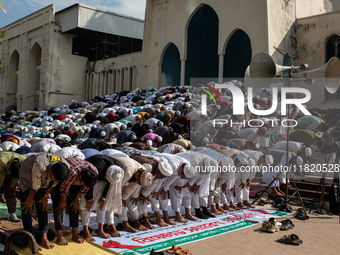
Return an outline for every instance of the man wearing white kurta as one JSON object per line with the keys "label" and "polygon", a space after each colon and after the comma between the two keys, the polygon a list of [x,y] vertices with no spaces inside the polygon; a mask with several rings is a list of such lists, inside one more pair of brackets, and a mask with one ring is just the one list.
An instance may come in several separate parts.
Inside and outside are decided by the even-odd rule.
{"label": "man wearing white kurta", "polygon": [[[154,190],[151,194],[150,200],[151,204],[151,207],[155,214],[157,224],[163,226],[163,221],[159,212],[159,208],[163,211],[164,219],[165,223],[172,225],[177,225],[174,221],[170,220],[168,213],[168,191],[171,184],[178,179],[185,179],[193,176],[194,172],[193,168],[190,166],[190,162],[176,155],[169,154],[163,153],[157,153],[152,156],[158,157],[162,157],[166,158],[171,167],[173,171],[172,175],[164,179],[162,185],[157,185]],[[175,220],[183,220],[185,219],[181,216]]]}

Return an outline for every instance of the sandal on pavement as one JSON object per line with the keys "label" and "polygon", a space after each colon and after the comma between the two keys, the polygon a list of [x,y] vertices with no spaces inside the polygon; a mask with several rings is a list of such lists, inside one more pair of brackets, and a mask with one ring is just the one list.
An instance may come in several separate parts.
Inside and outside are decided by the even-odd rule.
{"label": "sandal on pavement", "polygon": [[175,255],[191,255],[191,253],[189,253],[189,251],[185,249],[179,247],[176,251]]}
{"label": "sandal on pavement", "polygon": [[292,235],[286,236],[286,235],[278,239],[277,242],[286,243],[284,244],[299,245],[303,243],[303,242],[297,235],[293,234]]}
{"label": "sandal on pavement", "polygon": [[275,224],[276,228],[280,229],[282,225],[282,223],[275,221],[277,220],[273,217],[271,218],[269,218],[268,222],[273,222]]}
{"label": "sandal on pavement", "polygon": [[290,219],[286,219],[286,220],[281,221],[282,225],[280,229],[281,230],[285,231],[291,229],[295,227],[295,226]]}
{"label": "sandal on pavement", "polygon": [[295,216],[297,219],[304,220],[308,220],[309,218],[309,217],[304,211],[302,208],[299,208],[296,212]]}
{"label": "sandal on pavement", "polygon": [[279,229],[275,224],[275,222],[268,222],[266,221],[262,223],[262,227],[261,230],[266,232],[273,233],[274,233],[279,231]]}
{"label": "sandal on pavement", "polygon": [[164,250],[169,253],[175,254],[177,249],[181,248],[175,245],[173,245],[172,248]]}

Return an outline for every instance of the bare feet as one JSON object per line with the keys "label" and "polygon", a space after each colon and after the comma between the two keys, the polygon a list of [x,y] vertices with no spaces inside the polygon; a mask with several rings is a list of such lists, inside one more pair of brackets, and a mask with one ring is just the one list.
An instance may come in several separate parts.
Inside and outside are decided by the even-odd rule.
{"label": "bare feet", "polygon": [[46,239],[42,239],[41,242],[42,246],[47,249],[52,249],[56,246],[55,245],[49,242],[47,238]]}
{"label": "bare feet", "polygon": [[249,203],[249,201],[244,201],[243,203],[246,207],[251,208],[255,208],[255,206],[254,206]]}
{"label": "bare feet", "polygon": [[85,242],[86,241],[82,238],[77,234],[72,236],[72,240],[76,242],[81,244]]}
{"label": "bare feet", "polygon": [[234,209],[236,210],[237,206],[232,202],[230,202],[229,207],[229,208]]}
{"label": "bare feet", "polygon": [[147,219],[145,220],[144,218],[144,224],[142,225],[149,229],[155,229],[156,227],[151,224]]}
{"label": "bare feet", "polygon": [[227,213],[228,212],[223,209],[221,207],[218,203],[216,206],[216,208],[217,210],[223,213]]}
{"label": "bare feet", "polygon": [[[32,251],[32,254],[34,254],[33,251],[34,253],[33,249],[33,245],[31,241],[28,241],[28,246],[31,251]],[[37,251],[40,252],[42,251],[42,248],[37,244],[36,243]]]}
{"label": "bare feet", "polygon": [[109,234],[107,234],[104,232],[100,230],[99,232],[98,230],[98,236],[102,237],[103,238],[107,239],[111,237]]}
{"label": "bare feet", "polygon": [[162,227],[166,227],[169,225],[161,218],[157,218],[156,220],[156,224]]}
{"label": "bare feet", "polygon": [[123,224],[123,231],[127,231],[130,232],[135,233],[138,231],[134,228],[133,228],[128,224]]}
{"label": "bare feet", "polygon": [[109,232],[112,237],[121,237],[121,235],[116,229],[114,224],[113,224],[111,225],[110,226],[110,231]]}
{"label": "bare feet", "polygon": [[196,221],[199,220],[195,217],[190,213],[191,214],[185,214],[185,219],[187,219],[192,221]]}
{"label": "bare feet", "polygon": [[176,216],[175,219],[175,221],[183,223],[187,223],[188,221],[185,219],[180,215],[181,216]]}
{"label": "bare feet", "polygon": [[135,222],[134,228],[141,231],[144,231],[149,230],[139,222],[139,219],[137,224],[137,222]]}
{"label": "bare feet", "polygon": [[68,243],[63,236],[59,236],[61,237],[57,237],[56,243],[61,246],[65,246],[69,244]]}
{"label": "bare feet", "polygon": [[214,207],[216,206],[211,205],[211,213],[218,214],[216,215],[220,215],[223,214]]}
{"label": "bare feet", "polygon": [[171,218],[164,218],[164,220],[167,224],[172,225],[177,225],[177,223],[171,220],[169,219]]}
{"label": "bare feet", "polygon": [[223,207],[224,210],[230,211],[234,211],[236,210],[230,207],[226,204],[224,204]]}
{"label": "bare feet", "polygon": [[84,232],[83,237],[86,241],[94,242],[95,240],[93,236],[90,235],[92,234],[85,233]]}
{"label": "bare feet", "polygon": [[245,209],[249,208],[246,206],[241,202],[237,204],[237,209],[235,210]]}

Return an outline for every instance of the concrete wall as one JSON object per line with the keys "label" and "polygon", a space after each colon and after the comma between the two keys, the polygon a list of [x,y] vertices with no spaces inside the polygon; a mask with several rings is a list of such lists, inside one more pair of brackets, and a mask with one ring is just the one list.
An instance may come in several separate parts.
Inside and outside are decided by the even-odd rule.
{"label": "concrete wall", "polygon": [[83,94],[83,99],[87,100],[96,96],[109,95],[122,90],[131,90],[140,87],[141,71],[141,59],[142,53],[138,52],[134,53],[94,62],[88,63],[86,73],[84,78],[85,84]]}
{"label": "concrete wall", "polygon": [[[284,53],[288,53],[291,55],[297,55],[297,41],[296,37],[295,16],[295,0],[290,1],[284,0],[268,0],[268,4],[267,8],[268,12],[268,28],[269,34],[268,38],[269,42],[269,48],[267,53],[271,55],[275,59],[276,63],[282,65],[283,61]],[[259,52],[254,52],[255,54]]]}
{"label": "concrete wall", "polygon": [[[1,29],[7,34],[4,38],[0,39],[2,55],[1,56],[1,60],[2,68],[0,80],[0,88],[1,92],[0,99],[0,111],[4,113],[4,109],[8,106],[9,96],[6,91],[6,88],[10,80],[9,67],[11,56],[16,50],[19,54],[19,70],[18,89],[17,93],[12,96],[16,98],[18,109],[26,109],[26,105],[28,101],[34,100],[34,95],[32,98],[32,91],[29,90],[28,77],[28,71],[30,51],[37,42],[42,49],[42,73],[47,72],[50,64],[50,54],[51,42],[50,38],[54,30],[54,8],[53,4],[48,6]],[[45,106],[46,102],[41,101],[46,90],[44,89],[51,83],[46,76],[42,76],[41,81],[40,104]]]}
{"label": "concrete wall", "polygon": [[[296,0],[296,18],[300,18],[307,17],[333,11],[333,7],[334,3],[339,2],[338,0]],[[286,0],[284,1],[288,3],[291,0]]]}
{"label": "concrete wall", "polygon": [[[81,101],[83,96],[83,80],[78,77],[83,77],[86,70],[86,58],[72,55],[72,35],[62,34],[60,27],[56,26],[54,20],[55,10],[53,4],[42,9],[7,26],[1,29],[6,32],[6,36],[0,42],[2,54],[1,59],[2,69],[1,67],[0,88],[1,92],[0,99],[0,112],[4,112],[7,106],[13,103],[8,100],[10,96],[16,98],[17,110],[33,110],[34,105],[35,95],[39,96],[39,109],[45,109],[67,103],[72,99]],[[8,95],[6,91],[10,78],[9,66],[11,57],[14,51],[19,52],[19,71],[18,92],[14,95]],[[30,65],[35,65],[30,58],[31,49],[35,45],[39,45],[42,51],[40,89],[39,91],[35,91],[34,76],[32,80]]]}
{"label": "concrete wall", "polygon": [[[326,44],[328,39],[334,35],[340,35],[340,11],[327,14],[319,15],[312,17],[300,19],[297,20],[297,26],[298,46],[299,58],[295,63],[306,63],[310,66],[310,70],[318,68],[324,65],[326,61]],[[308,105],[312,106],[333,107],[339,107],[340,100],[325,100],[325,90],[322,84],[317,82],[312,85],[304,85],[311,91],[312,99]]]}
{"label": "concrete wall", "polygon": [[[253,53],[264,51],[267,52],[269,48],[268,44],[267,17],[267,0],[256,0],[250,1],[246,0],[230,1],[211,0],[204,2],[197,0],[186,1],[184,4],[182,0],[148,0],[146,8],[146,16],[144,32],[144,39],[142,55],[142,80],[141,87],[146,88],[150,86],[159,87],[161,76],[161,63],[164,51],[169,43],[174,43],[180,52],[180,57],[183,66],[186,59],[187,28],[191,18],[200,7],[204,4],[208,4],[214,9],[218,16],[219,20],[219,30],[218,55],[224,55],[226,46],[230,37],[238,29],[242,29],[250,37]],[[182,70],[182,77],[184,72]]]}

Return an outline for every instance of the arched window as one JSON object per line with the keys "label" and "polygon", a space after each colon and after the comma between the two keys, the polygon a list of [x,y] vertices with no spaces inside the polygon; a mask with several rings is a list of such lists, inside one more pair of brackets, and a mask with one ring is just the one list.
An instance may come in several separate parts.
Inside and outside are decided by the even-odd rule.
{"label": "arched window", "polygon": [[[340,36],[336,35],[334,36],[332,36],[328,41],[326,47],[326,64],[333,56],[340,58]],[[340,89],[338,89],[338,91],[333,94],[331,94],[325,90],[325,99],[328,100],[335,100],[340,99]]]}

